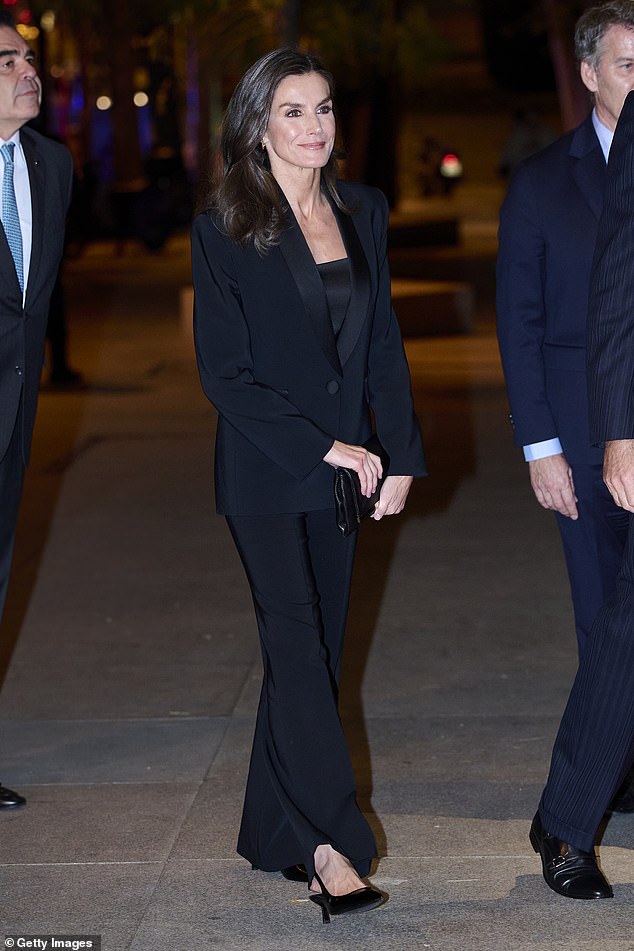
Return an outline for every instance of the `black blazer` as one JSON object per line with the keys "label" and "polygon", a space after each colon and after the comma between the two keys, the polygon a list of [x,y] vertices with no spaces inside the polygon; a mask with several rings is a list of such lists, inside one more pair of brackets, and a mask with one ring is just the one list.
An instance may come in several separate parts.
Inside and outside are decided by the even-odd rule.
{"label": "black blazer", "polygon": [[604,207],[599,227],[591,280],[588,319],[588,383],[592,440],[599,445],[608,440],[634,438],[634,93],[630,92],[626,99],[616,128],[609,159]]}
{"label": "black blazer", "polygon": [[586,319],[591,266],[606,180],[606,164],[590,115],[581,125],[523,163],[514,174],[501,210],[497,270],[497,330],[517,445],[522,446],[558,436],[569,463],[601,462],[601,454],[590,445],[585,368]]}
{"label": "black blazer", "polygon": [[43,360],[50,298],[63,252],[65,219],[70,200],[72,181],[72,157],[64,146],[43,136],[32,129],[22,128],[20,139],[27,163],[30,185],[32,209],[32,246],[26,295],[24,306],[12,256],[4,231],[0,225],[0,462],[4,456],[16,425],[21,427],[24,463],[28,462]]}
{"label": "black blazer", "polygon": [[421,436],[413,407],[409,374],[397,320],[392,309],[386,251],[388,207],[383,194],[363,185],[341,182],[339,186],[344,201],[356,210],[352,216],[336,214],[351,265],[352,294],[344,325],[335,341],[321,277],[291,210],[280,244],[261,256],[252,244],[243,249],[220,232],[209,213],[194,221],[192,241],[195,346],[203,389],[219,413],[215,463],[217,510],[224,514],[278,514],[329,508],[333,505],[333,468],[322,461],[335,439],[360,445],[372,431],[371,409],[375,413],[378,435],[391,457],[391,474],[425,475]]}

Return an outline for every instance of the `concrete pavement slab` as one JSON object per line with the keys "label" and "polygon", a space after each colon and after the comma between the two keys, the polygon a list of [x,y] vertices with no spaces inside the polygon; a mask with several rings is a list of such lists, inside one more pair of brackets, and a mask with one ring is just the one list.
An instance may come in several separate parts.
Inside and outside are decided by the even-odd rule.
{"label": "concrete pavement slab", "polygon": [[195,719],[176,717],[169,720],[149,718],[130,720],[4,720],[0,742],[0,762],[17,784],[154,783],[195,783],[203,780],[227,729],[229,718],[213,718]]}
{"label": "concrete pavement slab", "polygon": [[21,787],[28,804],[21,809],[0,814],[0,833],[2,840],[1,865],[60,865],[99,862],[155,862],[167,859],[177,834],[197,791],[196,783],[140,784],[111,782],[94,784],[34,785]]}
{"label": "concrete pavement slab", "polygon": [[116,951],[128,948],[140,923],[142,911],[150,900],[163,869],[162,863],[142,862],[129,864],[98,862],[92,864],[70,863],[48,864],[0,864],[0,888],[3,898],[0,919],[1,934],[46,935],[79,935],[96,934],[102,936],[102,947]]}

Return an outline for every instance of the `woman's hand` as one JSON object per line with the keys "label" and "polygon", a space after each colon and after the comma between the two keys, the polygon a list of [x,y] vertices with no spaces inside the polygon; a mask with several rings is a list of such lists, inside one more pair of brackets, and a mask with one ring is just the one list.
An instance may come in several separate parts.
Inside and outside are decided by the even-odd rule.
{"label": "woman's hand", "polygon": [[382,463],[378,456],[369,452],[363,446],[349,445],[336,440],[329,451],[323,458],[323,461],[334,467],[343,466],[356,472],[359,478],[362,496],[370,497],[376,489],[378,480],[382,475]]}
{"label": "woman's hand", "polygon": [[375,510],[371,517],[376,520],[380,520],[384,515],[395,515],[400,513],[403,509],[411,486],[413,482],[413,476],[395,476],[387,476],[381,489],[380,498],[376,505]]}

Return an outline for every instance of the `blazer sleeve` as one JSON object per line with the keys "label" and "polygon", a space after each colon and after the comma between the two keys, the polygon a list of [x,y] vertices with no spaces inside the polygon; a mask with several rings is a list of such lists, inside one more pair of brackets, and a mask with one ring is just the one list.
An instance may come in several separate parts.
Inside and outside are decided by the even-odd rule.
{"label": "blazer sleeve", "polygon": [[204,392],[222,416],[255,447],[297,479],[303,479],[322,461],[334,442],[334,436],[324,432],[275,389],[258,381],[251,353],[248,319],[242,305],[236,271],[236,246],[218,230],[209,215],[201,215],[195,220],[192,231],[192,263],[194,294],[194,334],[197,363]]}
{"label": "blazer sleeve", "polygon": [[410,377],[399,325],[391,303],[391,287],[387,253],[388,204],[383,194],[374,189],[378,199],[373,209],[373,230],[378,262],[378,293],[368,356],[368,396],[375,418],[377,435],[390,456],[390,474],[420,476],[427,474],[420,428],[414,409]]}
{"label": "blazer sleeve", "polygon": [[497,335],[514,430],[515,444],[520,447],[559,436],[547,397],[543,348],[546,330],[545,290],[546,247],[536,200],[537,191],[531,165],[519,167],[512,179],[500,212],[498,257],[496,268],[496,307]]}
{"label": "blazer sleeve", "polygon": [[591,439],[595,445],[609,440],[634,439],[634,121],[634,93],[627,96],[615,133],[608,163],[605,200],[598,233],[591,278],[587,330],[588,389]]}

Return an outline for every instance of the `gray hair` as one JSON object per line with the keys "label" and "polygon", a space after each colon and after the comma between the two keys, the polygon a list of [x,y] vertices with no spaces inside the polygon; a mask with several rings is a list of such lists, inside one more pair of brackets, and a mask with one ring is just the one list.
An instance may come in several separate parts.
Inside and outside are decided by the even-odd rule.
{"label": "gray hair", "polygon": [[584,12],[578,20],[575,29],[575,48],[576,58],[579,63],[587,61],[596,69],[602,54],[602,41],[609,26],[623,26],[634,31],[634,0],[608,0],[610,1],[590,8]]}

